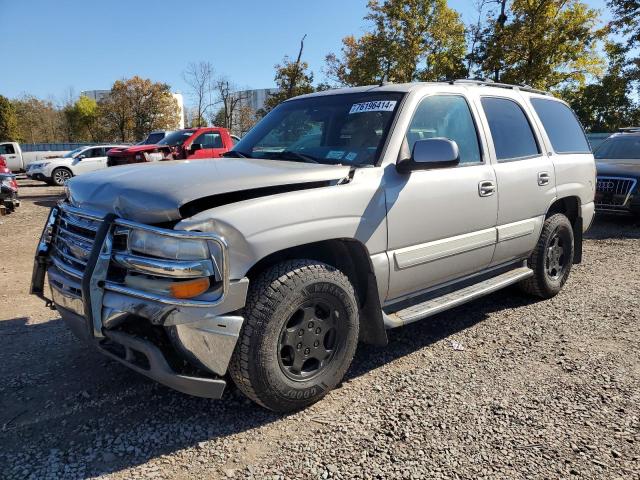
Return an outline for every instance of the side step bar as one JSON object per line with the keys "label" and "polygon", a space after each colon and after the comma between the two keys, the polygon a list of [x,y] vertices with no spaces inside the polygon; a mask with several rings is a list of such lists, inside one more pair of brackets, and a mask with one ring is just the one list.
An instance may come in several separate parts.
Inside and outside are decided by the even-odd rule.
{"label": "side step bar", "polygon": [[399,327],[425,318],[439,313],[496,291],[532,276],[534,271],[527,267],[520,267],[501,274],[483,281],[449,293],[397,311],[389,314],[383,313],[384,324],[387,329]]}

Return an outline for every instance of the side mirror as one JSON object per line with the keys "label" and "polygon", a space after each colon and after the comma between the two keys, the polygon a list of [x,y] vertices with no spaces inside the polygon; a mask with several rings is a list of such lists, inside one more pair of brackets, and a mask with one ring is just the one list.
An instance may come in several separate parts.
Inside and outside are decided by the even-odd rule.
{"label": "side mirror", "polygon": [[190,146],[189,151],[193,153],[194,152],[201,150],[202,150],[203,146],[202,144],[195,144],[195,143]]}
{"label": "side mirror", "polygon": [[403,173],[409,173],[415,170],[425,170],[450,167],[455,166],[459,164],[459,150],[456,142],[445,138],[431,138],[416,141],[410,158],[401,160],[396,164],[398,172]]}
{"label": "side mirror", "polygon": [[81,154],[77,156],[76,155],[76,160],[82,160],[86,158],[86,155],[82,154]]}

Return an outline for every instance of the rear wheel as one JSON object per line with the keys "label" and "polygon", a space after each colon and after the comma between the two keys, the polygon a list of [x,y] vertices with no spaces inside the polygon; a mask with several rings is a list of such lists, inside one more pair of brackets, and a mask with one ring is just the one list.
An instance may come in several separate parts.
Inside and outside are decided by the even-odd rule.
{"label": "rear wheel", "polygon": [[559,293],[569,276],[573,264],[574,244],[573,228],[568,218],[562,214],[555,214],[545,220],[539,241],[528,262],[529,266],[534,272],[533,276],[521,282],[520,286],[527,293],[544,298],[550,298]]}
{"label": "rear wheel", "polygon": [[68,180],[69,180],[73,177],[73,173],[69,169],[60,167],[55,169],[52,173],[52,183],[57,186],[64,186]]}
{"label": "rear wheel", "polygon": [[313,260],[294,260],[278,264],[265,271],[252,283],[244,312],[245,322],[229,368],[231,377],[242,392],[257,403],[274,411],[284,412],[300,409],[317,401],[340,382],[350,365],[356,349],[358,336],[358,309],[353,288],[348,278],[334,267]]}

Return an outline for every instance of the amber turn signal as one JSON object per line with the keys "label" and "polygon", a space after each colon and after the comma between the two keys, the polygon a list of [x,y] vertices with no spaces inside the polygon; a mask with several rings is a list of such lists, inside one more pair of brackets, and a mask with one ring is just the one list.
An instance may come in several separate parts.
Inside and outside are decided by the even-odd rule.
{"label": "amber turn signal", "polygon": [[209,278],[199,278],[199,279],[177,282],[172,283],[169,287],[170,293],[174,298],[187,299],[199,296],[208,290],[210,286]]}

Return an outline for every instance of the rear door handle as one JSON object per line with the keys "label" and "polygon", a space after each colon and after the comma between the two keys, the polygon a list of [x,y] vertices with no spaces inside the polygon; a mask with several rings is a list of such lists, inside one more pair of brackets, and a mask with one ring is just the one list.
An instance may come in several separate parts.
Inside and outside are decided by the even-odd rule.
{"label": "rear door handle", "polygon": [[478,185],[478,192],[480,197],[487,197],[492,195],[495,193],[496,189],[495,183],[491,181],[481,181]]}
{"label": "rear door handle", "polygon": [[540,186],[544,186],[549,184],[550,182],[550,174],[547,172],[539,172],[538,175],[538,185]]}

